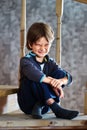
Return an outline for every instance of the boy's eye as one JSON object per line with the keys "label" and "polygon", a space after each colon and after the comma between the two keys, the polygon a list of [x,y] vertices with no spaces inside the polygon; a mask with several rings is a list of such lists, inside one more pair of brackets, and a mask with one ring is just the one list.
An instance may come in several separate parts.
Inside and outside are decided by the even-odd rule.
{"label": "boy's eye", "polygon": [[42,45],[35,43],[36,46],[42,46]]}
{"label": "boy's eye", "polygon": [[[40,47],[44,45],[35,43],[35,45]],[[49,45],[50,44],[45,44],[44,47],[48,47]]]}
{"label": "boy's eye", "polygon": [[45,46],[49,46],[49,44],[45,44]]}

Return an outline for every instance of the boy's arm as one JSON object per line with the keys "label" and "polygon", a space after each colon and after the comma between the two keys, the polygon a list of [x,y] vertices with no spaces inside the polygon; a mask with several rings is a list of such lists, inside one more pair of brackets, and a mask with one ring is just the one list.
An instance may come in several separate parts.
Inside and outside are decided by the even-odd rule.
{"label": "boy's arm", "polygon": [[[66,78],[68,80],[67,83],[68,84],[64,84],[68,86],[72,81],[72,75],[68,72],[62,68],[56,63],[54,59],[53,59],[51,60],[50,61],[50,66],[52,66],[52,68],[51,75],[53,75],[53,72],[57,72],[58,73],[60,77],[58,77],[58,79],[62,78]],[[53,77],[55,76],[52,76]],[[57,78],[57,77],[56,76],[56,78]]]}
{"label": "boy's arm", "polygon": [[59,85],[59,86],[66,85],[68,82],[68,78],[66,77],[60,79],[56,79],[49,76],[48,77],[44,77],[43,82],[46,83],[47,83],[54,87],[54,88]]}
{"label": "boy's arm", "polygon": [[29,60],[31,59],[26,58],[22,58],[20,62],[20,71],[21,77],[24,76],[30,80],[37,82],[42,82],[43,80],[46,76],[42,71],[40,71],[39,67],[38,67],[33,63]]}

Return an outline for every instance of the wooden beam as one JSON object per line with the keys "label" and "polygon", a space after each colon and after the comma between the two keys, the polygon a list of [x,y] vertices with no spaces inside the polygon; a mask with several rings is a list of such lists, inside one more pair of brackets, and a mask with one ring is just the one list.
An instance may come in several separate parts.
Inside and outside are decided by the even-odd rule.
{"label": "wooden beam", "polygon": [[6,85],[0,85],[0,97],[2,97],[12,94],[17,93],[18,90],[18,86]]}
{"label": "wooden beam", "polygon": [[87,4],[87,0],[75,0],[75,1]]}
{"label": "wooden beam", "polygon": [[58,64],[61,64],[61,19],[63,12],[63,0],[56,0],[56,8],[57,22],[57,36],[56,49],[56,60]]}
{"label": "wooden beam", "polygon": [[87,82],[86,84],[86,88],[84,94],[84,114],[87,115]]}
{"label": "wooden beam", "polygon": [[[25,51],[26,37],[26,0],[21,0],[21,15],[20,28],[20,58],[24,56],[25,55]],[[18,86],[20,86],[20,81],[19,83],[20,77],[20,68],[19,66],[18,75]]]}
{"label": "wooden beam", "polygon": [[25,55],[25,51],[26,37],[26,0],[21,0],[21,20],[20,33],[20,57],[23,57]]}
{"label": "wooden beam", "polygon": [[84,114],[87,115],[87,89],[84,94]]}

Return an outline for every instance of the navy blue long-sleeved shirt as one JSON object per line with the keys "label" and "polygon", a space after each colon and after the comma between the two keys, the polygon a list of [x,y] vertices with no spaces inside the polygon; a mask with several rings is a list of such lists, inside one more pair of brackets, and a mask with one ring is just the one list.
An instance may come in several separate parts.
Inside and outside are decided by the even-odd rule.
{"label": "navy blue long-sleeved shirt", "polygon": [[[49,58],[49,57],[47,54],[45,57],[43,63],[41,63],[37,62],[35,57],[37,56],[32,52],[31,52],[28,54],[22,58],[21,57],[20,64],[20,83],[22,79],[25,78],[26,78],[32,81],[38,82],[42,83],[40,82],[43,82],[44,77],[48,76],[52,76],[52,73],[58,70],[59,74],[61,74],[62,71],[68,79],[68,81],[67,85],[71,83],[72,81],[72,76],[67,72],[63,69],[59,67],[53,59]],[[41,69],[41,64],[43,64],[43,72]]]}

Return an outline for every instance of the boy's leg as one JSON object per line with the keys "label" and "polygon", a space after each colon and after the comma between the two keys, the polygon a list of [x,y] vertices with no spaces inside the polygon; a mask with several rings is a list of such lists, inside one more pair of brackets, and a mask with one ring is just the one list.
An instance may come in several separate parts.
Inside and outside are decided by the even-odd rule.
{"label": "boy's leg", "polygon": [[32,90],[33,88],[32,92],[33,90],[33,95],[36,99],[37,101],[33,108],[32,114],[33,116],[33,118],[41,118],[41,114],[44,114],[48,112],[50,108],[46,103],[47,100],[51,98],[54,98],[58,103],[59,101],[59,99],[52,90],[53,89],[49,89],[52,88],[48,85],[44,83],[37,83],[33,82],[32,87],[33,85]]}
{"label": "boy's leg", "polygon": [[32,84],[33,88],[32,86],[33,95],[36,99],[37,101],[33,108],[32,113],[32,117],[37,119],[41,119],[42,118],[42,114],[44,114],[48,112],[49,108],[45,103],[45,100],[49,99],[50,98],[51,98],[49,90],[47,84],[41,83],[42,84],[33,82]]}
{"label": "boy's leg", "polygon": [[[72,119],[76,117],[79,113],[78,111],[75,111],[62,108],[56,101],[57,100],[53,101],[54,102],[50,104],[48,103],[52,111],[53,111],[57,118],[68,119]],[[54,78],[58,79],[62,78],[66,76],[66,73],[60,70],[56,70],[58,71],[53,72],[51,76]],[[49,102],[49,100],[46,101]],[[64,87],[63,85],[62,87]],[[58,96],[58,98],[59,98],[59,97]],[[57,99],[57,98],[56,97],[56,99]],[[52,98],[52,100],[53,100],[53,99]]]}
{"label": "boy's leg", "polygon": [[21,86],[19,88],[17,95],[18,99],[17,97],[18,101],[18,103],[20,107],[21,110],[26,114],[31,114],[32,110],[32,109],[34,105],[37,101],[36,102],[36,98],[34,98],[32,91],[32,86],[33,88],[32,83],[32,82],[28,80],[25,79],[24,81],[22,80]]}
{"label": "boy's leg", "polygon": [[65,71],[59,70],[57,70],[53,72],[50,76],[52,76],[52,77],[57,79],[64,78],[66,75]]}
{"label": "boy's leg", "polygon": [[[61,105],[59,105],[54,101],[54,99],[52,99],[52,94],[51,96],[49,89],[49,88],[47,84],[42,83],[42,85],[41,83],[38,87],[39,92],[42,92],[39,94],[38,92],[38,94],[43,96],[39,98],[43,99],[42,100],[42,101],[46,101],[47,105],[50,107],[56,116],[58,118],[67,119],[71,119],[75,118],[78,114],[80,112],[76,111],[68,110],[61,107],[59,106]],[[38,119],[42,118],[41,115],[41,107],[42,106],[38,105],[39,106],[35,105],[36,107],[35,106],[33,110],[36,110],[32,112],[34,113],[32,113],[34,118],[40,118]],[[53,103],[51,104],[47,103],[49,100],[50,99],[51,99],[53,100]]]}
{"label": "boy's leg", "polygon": [[[40,83],[36,84],[38,83],[33,82],[32,87],[33,85],[33,91],[34,89],[33,93],[36,99],[40,101],[38,102],[49,100],[47,99],[54,98],[56,101],[57,102],[59,103],[59,97],[56,96],[54,92],[49,85],[48,85],[44,83],[38,84]],[[59,70],[57,71],[55,71],[52,75],[52,77],[60,79],[58,78],[62,78],[65,77],[65,73]],[[47,104],[44,108],[43,106],[42,113],[42,114],[46,113],[49,109],[48,105]],[[36,108],[38,108],[37,112],[39,116],[39,114],[41,112],[38,112],[39,108],[36,104]],[[35,110],[35,107],[34,108]]]}

